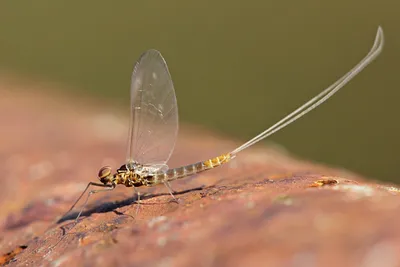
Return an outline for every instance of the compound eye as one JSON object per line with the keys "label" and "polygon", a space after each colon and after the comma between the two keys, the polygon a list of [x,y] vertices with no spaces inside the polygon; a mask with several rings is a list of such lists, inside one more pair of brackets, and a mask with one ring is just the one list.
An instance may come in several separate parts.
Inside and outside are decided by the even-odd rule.
{"label": "compound eye", "polygon": [[99,170],[98,177],[100,179],[106,178],[107,177],[111,175],[111,167],[107,166],[103,167]]}

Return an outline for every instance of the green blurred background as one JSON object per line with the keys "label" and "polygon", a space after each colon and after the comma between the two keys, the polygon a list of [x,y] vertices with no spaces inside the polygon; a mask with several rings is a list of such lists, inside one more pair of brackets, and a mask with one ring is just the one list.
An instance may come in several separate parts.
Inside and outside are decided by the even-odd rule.
{"label": "green blurred background", "polygon": [[8,72],[14,72],[27,77],[37,77],[65,84],[70,88],[76,88],[76,95],[85,94],[109,99],[114,103],[121,101],[128,107],[129,81],[133,64],[144,50],[154,48],[162,52],[168,63],[176,88],[181,121],[204,125],[237,138],[247,140],[275,122],[332,83],[356,64],[370,50],[379,24],[383,27],[386,43],[383,54],[327,103],[269,139],[282,145],[297,156],[346,168],[372,178],[399,182],[398,160],[400,128],[397,116],[399,112],[400,76],[398,69],[400,50],[400,2],[393,0],[322,1],[318,0],[288,1],[235,0],[209,1],[162,0],[130,1],[49,1],[4,1],[0,2],[0,68]]}

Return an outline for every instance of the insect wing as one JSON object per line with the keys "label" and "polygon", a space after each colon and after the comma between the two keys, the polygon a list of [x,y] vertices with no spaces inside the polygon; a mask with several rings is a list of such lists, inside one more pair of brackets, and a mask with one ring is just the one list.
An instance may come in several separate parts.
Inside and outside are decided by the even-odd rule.
{"label": "insect wing", "polygon": [[127,162],[130,163],[135,162],[149,166],[164,166],[169,159],[174,149],[178,131],[178,110],[174,87],[166,62],[158,50],[149,50],[142,54],[134,68],[131,81],[131,118],[129,128]]}

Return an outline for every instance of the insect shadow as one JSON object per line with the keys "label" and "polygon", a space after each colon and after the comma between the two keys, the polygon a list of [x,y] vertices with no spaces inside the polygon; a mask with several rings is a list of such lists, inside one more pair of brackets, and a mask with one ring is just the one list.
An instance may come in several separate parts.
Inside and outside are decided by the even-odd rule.
{"label": "insect shadow", "polygon": [[[86,217],[92,214],[97,213],[106,213],[112,211],[118,215],[124,215],[123,213],[116,211],[116,209],[131,205],[138,201],[137,195],[130,197],[121,201],[113,202],[105,202],[95,206],[87,210],[82,213],[82,217]],[[58,220],[56,224],[62,223],[68,220],[74,220],[80,212],[72,212],[67,214]],[[198,187],[180,191],[175,191],[173,195],[182,195],[191,192],[203,190],[209,188],[204,186]],[[145,200],[161,196],[169,196],[169,193],[157,193],[155,194],[149,193],[147,194],[141,195],[141,201]],[[162,202],[144,203],[140,202],[139,206],[140,205],[152,205],[163,204],[168,203],[166,202]],[[171,200],[167,202],[173,202],[173,200]]]}

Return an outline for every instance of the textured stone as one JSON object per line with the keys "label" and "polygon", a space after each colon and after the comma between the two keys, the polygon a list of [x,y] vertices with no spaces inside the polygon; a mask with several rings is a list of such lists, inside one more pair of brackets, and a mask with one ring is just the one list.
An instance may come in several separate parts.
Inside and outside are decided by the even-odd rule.
{"label": "textured stone", "polygon": [[[127,117],[118,117],[122,112],[103,108],[107,103],[94,103],[84,100],[77,102],[68,97],[56,97],[22,90],[23,85],[1,84],[0,115],[2,130],[0,155],[2,179],[0,191],[0,263],[12,266],[117,266],[380,266],[400,266],[400,231],[400,203],[398,187],[368,181],[350,172],[295,159],[277,147],[263,146],[242,152],[231,164],[171,183],[179,202],[173,202],[165,187],[139,188],[144,195],[137,214],[136,198],[132,189],[120,186],[112,192],[95,194],[91,199],[78,224],[69,232],[80,206],[65,217],[61,217],[75,201],[89,181],[97,181],[96,176],[100,166],[111,165],[115,169],[123,163],[126,149]],[[174,167],[207,159],[233,149],[238,143],[195,127],[186,126],[181,130],[178,143],[170,165]]]}

